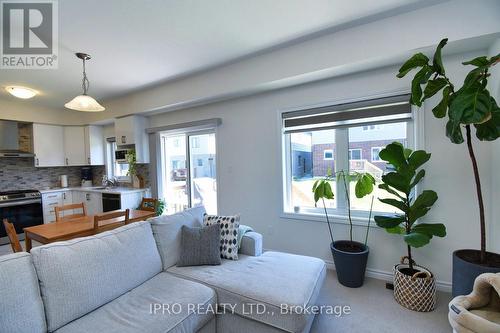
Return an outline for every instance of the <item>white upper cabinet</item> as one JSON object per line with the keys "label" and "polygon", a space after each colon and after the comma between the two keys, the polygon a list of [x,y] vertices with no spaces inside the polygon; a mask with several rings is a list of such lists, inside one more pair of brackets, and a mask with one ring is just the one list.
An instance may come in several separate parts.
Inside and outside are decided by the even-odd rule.
{"label": "white upper cabinet", "polygon": [[101,126],[64,126],[37,124],[33,124],[33,144],[35,156],[35,166],[39,167],[60,166],[104,165],[104,143],[103,130]]}
{"label": "white upper cabinet", "polygon": [[149,163],[149,145],[148,136],[146,133],[146,129],[148,126],[148,119],[144,117],[136,115],[115,119],[115,134],[117,146],[125,148],[135,149],[136,153],[137,163]]}
{"label": "white upper cabinet", "polygon": [[63,127],[54,125],[33,124],[33,145],[35,157],[35,166],[39,167],[60,166],[65,165],[64,138],[64,131]]}
{"label": "white upper cabinet", "polygon": [[85,148],[87,163],[89,165],[105,165],[104,156],[104,139],[103,130],[102,126],[85,126]]}
{"label": "white upper cabinet", "polygon": [[85,137],[85,130],[83,126],[64,126],[64,141],[65,161],[65,165],[72,166],[79,166],[87,164],[86,150]]}

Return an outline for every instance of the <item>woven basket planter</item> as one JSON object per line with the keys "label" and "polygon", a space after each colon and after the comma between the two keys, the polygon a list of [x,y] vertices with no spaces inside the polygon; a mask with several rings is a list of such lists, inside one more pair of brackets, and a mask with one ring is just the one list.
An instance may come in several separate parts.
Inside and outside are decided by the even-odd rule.
{"label": "woven basket planter", "polygon": [[418,265],[414,263],[413,268],[420,271],[411,276],[401,273],[400,269],[409,268],[407,257],[403,257],[400,264],[394,265],[394,296],[396,301],[401,305],[413,311],[426,312],[434,310],[436,303],[436,296],[435,277],[427,268]]}

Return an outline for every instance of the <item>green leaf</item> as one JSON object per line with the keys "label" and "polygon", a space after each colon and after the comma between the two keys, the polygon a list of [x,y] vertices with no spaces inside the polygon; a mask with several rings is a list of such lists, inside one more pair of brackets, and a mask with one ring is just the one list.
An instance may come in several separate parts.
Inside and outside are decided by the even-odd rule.
{"label": "green leaf", "polygon": [[416,186],[425,175],[425,170],[421,169],[423,170],[419,170],[419,172],[417,173],[410,186],[412,188]]}
{"label": "green leaf", "polygon": [[412,247],[418,248],[423,246],[429,243],[430,241],[430,237],[424,234],[415,232],[411,232],[411,233],[404,236],[404,239],[406,243]]}
{"label": "green leaf", "polygon": [[486,56],[481,56],[465,62],[462,62],[463,65],[472,65],[478,67],[484,67],[489,65],[489,62]]}
{"label": "green leaf", "polygon": [[418,53],[414,55],[403,64],[399,70],[399,72],[397,75],[398,78],[402,78],[409,72],[413,69],[415,68],[424,66],[428,64],[429,58],[422,53]]}
{"label": "green leaf", "polygon": [[434,236],[441,237],[445,237],[446,235],[446,227],[442,224],[431,224],[421,223],[416,225],[411,229],[413,233],[414,232],[425,234],[430,237]]}
{"label": "green leaf", "polygon": [[402,165],[407,164],[406,159],[404,154],[404,150],[403,146],[399,143],[393,142],[380,151],[379,155],[380,159],[385,161],[392,165],[397,169],[401,167]]}
{"label": "green leaf", "polygon": [[331,186],[329,182],[325,182],[324,189],[324,198],[330,200],[334,198],[334,195]]}
{"label": "green leaf", "polygon": [[430,207],[423,207],[425,208],[419,207],[412,207],[410,210],[410,212],[408,218],[410,224],[412,224],[418,220],[420,218],[424,216],[430,211]]}
{"label": "green leaf", "polygon": [[500,109],[497,105],[495,100],[491,96],[492,109],[491,114],[491,118],[487,121],[480,124],[475,124],[476,132],[476,136],[479,140],[484,141],[491,141],[495,140],[500,137]]}
{"label": "green leaf", "polygon": [[445,70],[442,61],[441,49],[447,44],[448,39],[444,37],[440,42],[437,47],[433,57],[433,67],[435,71],[439,74],[443,75],[445,74]]}
{"label": "green leaf", "polygon": [[355,188],[355,194],[357,198],[362,198],[367,195],[371,193],[372,193],[374,185],[375,185],[375,179],[369,174],[364,174],[360,175],[356,183]]}
{"label": "green leaf", "polygon": [[490,95],[488,91],[478,84],[477,84],[467,89],[458,91],[450,105],[449,115],[450,119],[463,124],[478,124],[484,122],[491,117],[491,108],[492,108]]}
{"label": "green leaf", "polygon": [[383,183],[378,185],[379,188],[384,190],[395,196],[396,196],[402,200],[406,200],[405,199],[404,197],[400,195],[400,193],[393,189],[389,187],[389,185]]}
{"label": "green leaf", "polygon": [[451,120],[449,120],[446,125],[446,135],[451,141],[452,142],[456,144],[460,144],[464,142],[464,140],[461,127],[459,122],[455,122]]}
{"label": "green leaf", "polygon": [[450,86],[446,86],[443,90],[443,96],[442,100],[431,110],[436,118],[442,118],[446,116],[446,112],[448,108],[449,101],[449,97],[451,92],[451,88]]}
{"label": "green leaf", "polygon": [[390,228],[386,228],[387,233],[396,234],[402,235],[406,233],[405,228],[404,228],[400,226],[395,226],[397,227]]}
{"label": "green leaf", "polygon": [[417,198],[411,207],[414,208],[421,208],[430,207],[437,201],[438,197],[436,192],[431,190],[424,190]]}
{"label": "green leaf", "polygon": [[426,65],[418,72],[417,73],[413,79],[411,85],[411,96],[410,100],[411,104],[415,105],[420,107],[422,104],[422,89],[421,85],[426,83],[432,73],[429,66]]}
{"label": "green leaf", "polygon": [[397,215],[393,216],[374,216],[374,219],[377,225],[378,226],[382,228],[394,228],[398,226],[403,222],[404,222],[404,217],[400,215]]}
{"label": "green leaf", "polygon": [[431,156],[431,154],[426,152],[423,150],[417,150],[419,151],[414,151],[410,156],[408,160],[410,166],[414,168],[415,170],[417,169],[429,160]]}
{"label": "green leaf", "polygon": [[383,199],[379,199],[380,202],[393,206],[404,212],[408,212],[408,206],[402,201],[395,199],[389,198],[385,198]]}
{"label": "green leaf", "polygon": [[387,174],[382,176],[382,181],[386,184],[390,186],[398,191],[405,193],[403,194],[407,194],[410,192],[410,188],[411,178],[405,176],[399,173],[393,172]]}
{"label": "green leaf", "polygon": [[439,91],[448,84],[447,80],[443,78],[439,78],[432,80],[428,81],[428,82],[424,90],[424,95],[423,100],[427,99],[431,97]]}

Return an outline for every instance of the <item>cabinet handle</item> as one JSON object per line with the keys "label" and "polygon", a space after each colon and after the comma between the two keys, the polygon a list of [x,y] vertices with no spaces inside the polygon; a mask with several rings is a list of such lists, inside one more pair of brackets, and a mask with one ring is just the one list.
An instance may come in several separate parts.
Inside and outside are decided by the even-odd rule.
{"label": "cabinet handle", "polygon": [[69,163],[69,161],[67,157],[66,159],[66,165],[70,164]]}
{"label": "cabinet handle", "polygon": [[90,201],[90,194],[87,193],[86,196],[86,200],[89,201]]}
{"label": "cabinet handle", "polygon": [[51,195],[47,196],[47,198],[55,198],[58,196],[56,195]]}
{"label": "cabinet handle", "polygon": [[91,159],[92,158],[88,157],[88,162],[89,166],[91,163]]}
{"label": "cabinet handle", "polygon": [[39,160],[40,159],[36,158],[36,166],[39,166]]}
{"label": "cabinet handle", "polygon": [[63,195],[63,199],[66,200],[66,194],[64,191]]}
{"label": "cabinet handle", "polygon": [[125,144],[126,142],[126,136],[122,136],[121,139],[121,143]]}

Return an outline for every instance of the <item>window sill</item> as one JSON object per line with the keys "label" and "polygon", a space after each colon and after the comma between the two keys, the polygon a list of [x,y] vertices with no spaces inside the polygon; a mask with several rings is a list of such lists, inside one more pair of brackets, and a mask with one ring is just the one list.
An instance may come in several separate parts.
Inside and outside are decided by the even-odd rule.
{"label": "window sill", "polygon": [[[284,219],[288,219],[304,221],[308,221],[325,223],[327,222],[326,218],[324,214],[314,213],[305,213],[281,212],[280,218]],[[339,215],[328,215],[331,223],[349,225],[349,220],[347,216]],[[361,226],[366,227],[368,224],[368,218],[366,217],[353,216],[352,218],[353,225]],[[372,216],[370,227],[379,228],[374,221]]]}

